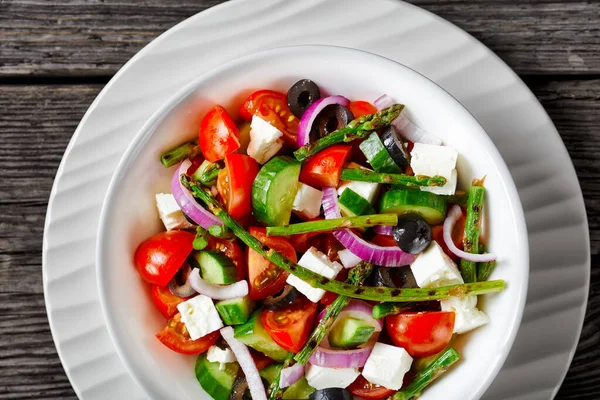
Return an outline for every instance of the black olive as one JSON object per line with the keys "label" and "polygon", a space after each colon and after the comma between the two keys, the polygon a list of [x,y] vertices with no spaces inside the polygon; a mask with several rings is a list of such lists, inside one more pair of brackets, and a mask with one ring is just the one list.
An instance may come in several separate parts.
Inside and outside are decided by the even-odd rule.
{"label": "black olive", "polygon": [[310,134],[310,140],[313,142],[333,132],[346,126],[349,122],[353,120],[353,115],[350,110],[343,106],[336,104],[331,104],[323,109],[316,118],[313,124]]}
{"label": "black olive", "polygon": [[309,106],[321,97],[319,87],[312,81],[308,79],[302,79],[292,85],[287,94],[287,100],[290,110],[299,120]]}
{"label": "black olive", "polygon": [[192,270],[191,266],[186,262],[177,272],[168,284],[168,288],[173,295],[180,297],[188,297],[196,294],[196,292],[188,281],[188,277]]}
{"label": "black olive", "polygon": [[375,268],[372,277],[372,286],[381,286],[393,288],[418,288],[416,281],[409,266],[397,267],[383,267],[379,266]]}
{"label": "black olive", "polygon": [[249,390],[248,384],[244,376],[238,376],[234,382],[233,388],[229,398],[231,400],[242,400],[251,399],[251,396]]}
{"label": "black olive", "polygon": [[316,391],[309,396],[309,400],[352,400],[352,396],[350,392],[346,389],[342,388],[328,388],[322,389]]}
{"label": "black olive", "polygon": [[264,308],[271,310],[275,310],[280,309],[284,307],[293,303],[300,296],[300,292],[294,287],[290,285],[286,285],[280,292],[268,297],[263,300],[263,304]]}
{"label": "black olive", "polygon": [[397,225],[393,229],[393,236],[398,246],[405,252],[412,254],[418,254],[425,250],[430,244],[432,240],[431,226],[420,217],[415,215],[408,214],[399,217]]}
{"label": "black olive", "polygon": [[388,152],[393,160],[399,167],[403,168],[407,167],[410,163],[410,155],[406,148],[404,143],[402,139],[393,125],[390,126],[382,131],[380,136],[383,143]]}

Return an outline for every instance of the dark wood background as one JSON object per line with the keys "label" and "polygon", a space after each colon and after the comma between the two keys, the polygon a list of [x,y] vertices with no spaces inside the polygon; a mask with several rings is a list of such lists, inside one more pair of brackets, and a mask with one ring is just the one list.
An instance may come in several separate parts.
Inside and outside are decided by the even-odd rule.
{"label": "dark wood background", "polygon": [[[221,2],[217,0],[102,0],[86,1],[0,0],[0,399],[53,399],[76,398],[53,346],[44,306],[41,271],[41,256],[43,227],[48,198],[56,171],[66,146],[85,111],[102,87],[127,60],[156,36],[187,17]],[[416,4],[443,17],[469,32],[503,58],[531,87],[555,123],[573,160],[584,193],[590,227],[592,251],[592,282],[587,315],[577,354],[557,399],[600,399],[600,1],[514,0],[411,0]]]}

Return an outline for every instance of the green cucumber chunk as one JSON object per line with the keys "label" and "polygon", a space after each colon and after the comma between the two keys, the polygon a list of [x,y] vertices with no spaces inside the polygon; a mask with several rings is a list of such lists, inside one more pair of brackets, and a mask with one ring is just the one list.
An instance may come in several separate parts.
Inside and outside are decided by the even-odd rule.
{"label": "green cucumber chunk", "polygon": [[270,385],[280,373],[284,365],[280,364],[271,364],[259,371],[259,373],[262,378],[267,381],[269,385]]}
{"label": "green cucumber chunk", "polygon": [[260,309],[254,312],[246,323],[242,325],[237,325],[234,329],[234,337],[250,347],[258,351],[279,362],[283,362],[289,353],[289,352],[278,345],[270,336],[264,327],[261,320],[262,310]]}
{"label": "green cucumber chunk", "polygon": [[310,395],[316,391],[316,389],[310,386],[306,378],[302,377],[299,381],[287,388],[284,393],[282,399],[297,400],[308,400]]}
{"label": "green cucumber chunk", "polygon": [[255,306],[255,302],[251,300],[247,295],[243,297],[225,300],[222,300],[215,303],[215,306],[224,324],[229,325],[239,325],[247,322]]}
{"label": "green cucumber chunk", "polygon": [[262,223],[268,226],[281,226],[288,225],[290,219],[293,206],[293,202],[297,192],[298,186],[298,181],[301,165],[298,161],[288,156],[277,156],[264,164],[253,183],[252,190],[252,207],[255,217]]}
{"label": "green cucumber chunk", "polygon": [[338,199],[338,202],[342,216],[348,217],[364,215],[371,215],[376,214],[376,212],[372,205],[364,198],[351,189],[350,188],[346,188]]}
{"label": "green cucumber chunk", "polygon": [[397,213],[398,215],[411,214],[415,214],[419,215],[427,222],[432,225],[437,225],[443,222],[446,216],[447,208],[447,201],[445,197],[428,192],[416,190],[401,190],[400,189],[387,191],[380,199],[380,213]]}
{"label": "green cucumber chunk", "polygon": [[368,323],[357,318],[348,317],[338,322],[334,325],[329,334],[329,342],[332,347],[339,348],[350,348],[355,347],[368,341],[374,331],[375,327]]}
{"label": "green cucumber chunk", "polygon": [[389,173],[403,173],[402,169],[395,163],[376,132],[374,132],[361,143],[359,147],[374,170],[378,172]]}
{"label": "green cucumber chunk", "polygon": [[231,284],[237,282],[237,270],[235,265],[229,257],[222,253],[217,251],[193,251],[189,258],[192,262],[192,265],[200,268],[202,277],[206,282],[213,284]]}
{"label": "green cucumber chunk", "polygon": [[195,375],[202,388],[215,400],[227,400],[231,394],[236,377],[240,366],[236,363],[226,363],[223,370],[220,369],[220,363],[207,361],[206,352],[198,356],[195,366]]}

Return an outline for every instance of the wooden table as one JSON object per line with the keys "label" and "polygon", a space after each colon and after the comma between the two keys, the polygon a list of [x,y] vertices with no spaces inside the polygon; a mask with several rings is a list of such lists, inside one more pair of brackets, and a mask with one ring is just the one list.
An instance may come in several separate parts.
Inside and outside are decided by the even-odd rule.
{"label": "wooden table", "polygon": [[[217,0],[186,0],[182,1],[148,0],[50,1],[0,0],[0,372],[0,399],[55,399],[76,398],[59,360],[48,327],[42,288],[41,259],[43,227],[48,198],[56,171],[66,146],[85,111],[103,86],[124,63],[148,42],[178,22],[221,1]],[[516,0],[412,0],[416,4],[449,20],[473,35],[502,57],[525,81],[538,97],[556,125],[574,162],[585,197],[590,227],[592,251],[592,281],[587,316],[576,356],[559,394],[558,399],[600,399],[600,1]]]}

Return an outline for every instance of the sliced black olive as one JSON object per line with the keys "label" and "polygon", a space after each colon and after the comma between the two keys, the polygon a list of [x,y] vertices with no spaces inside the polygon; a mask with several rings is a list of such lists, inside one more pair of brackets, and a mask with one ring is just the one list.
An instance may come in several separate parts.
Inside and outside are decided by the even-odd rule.
{"label": "sliced black olive", "polygon": [[407,167],[410,163],[410,155],[401,137],[394,126],[390,124],[390,126],[382,131],[380,136],[383,143],[385,147],[395,163],[400,167],[403,168]]}
{"label": "sliced black olive", "polygon": [[287,96],[287,100],[290,110],[299,120],[309,106],[321,97],[319,87],[312,81],[308,79],[302,79],[295,83],[288,91]]}
{"label": "sliced black olive", "polygon": [[346,389],[342,388],[328,388],[322,389],[316,391],[309,396],[309,400],[352,400],[352,396],[350,392]]}
{"label": "sliced black olive", "polygon": [[323,109],[319,114],[315,120],[310,135],[311,142],[315,141],[333,132],[346,126],[349,122],[353,120],[353,115],[350,110],[343,106],[336,104],[331,104]]}
{"label": "sliced black olive", "polygon": [[193,289],[188,281],[189,274],[191,273],[191,269],[190,265],[186,262],[177,272],[168,284],[168,288],[173,295],[180,297],[188,297],[196,294],[196,291]]}
{"label": "sliced black olive", "polygon": [[242,400],[251,399],[251,396],[249,390],[248,384],[244,376],[238,376],[235,381],[229,399],[232,400]]}
{"label": "sliced black olive", "polygon": [[380,286],[394,288],[418,288],[416,281],[409,266],[397,267],[381,267],[379,266],[375,268],[372,277],[372,286]]}
{"label": "sliced black olive", "polygon": [[399,217],[397,225],[393,229],[393,236],[398,246],[405,252],[412,254],[418,254],[425,250],[430,244],[432,240],[432,233],[430,225],[419,216],[407,214]]}
{"label": "sliced black olive", "polygon": [[280,292],[268,297],[263,300],[263,304],[264,308],[271,310],[275,310],[280,309],[286,306],[291,304],[299,297],[300,293],[296,288],[290,285],[286,285]]}

